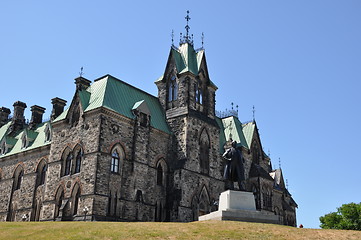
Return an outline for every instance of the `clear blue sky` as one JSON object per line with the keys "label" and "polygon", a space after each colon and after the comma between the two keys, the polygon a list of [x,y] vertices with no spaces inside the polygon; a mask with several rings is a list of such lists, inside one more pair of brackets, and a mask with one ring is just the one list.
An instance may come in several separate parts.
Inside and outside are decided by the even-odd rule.
{"label": "clear blue sky", "polygon": [[279,157],[285,177],[289,183],[289,190],[298,204],[297,221],[307,227],[318,228],[320,216],[335,210],[340,204],[361,201],[360,180],[360,152],[361,118],[360,109],[361,41],[361,1],[339,0],[268,1],[138,1],[44,1],[30,1],[0,1],[0,105],[12,109],[13,102],[20,100],[27,103],[26,116],[30,118],[30,105],[39,105],[47,108],[46,117],[50,115],[51,109],[50,98],[59,97],[71,101],[75,89],[74,80],[83,65],[86,78],[93,80],[108,73],[155,95],[157,91],[154,81],[163,74],[171,43],[171,32],[173,28],[177,45],[180,32],[184,32],[186,10],[190,10],[190,31],[194,34],[196,48],[201,46],[201,32],[205,34],[204,44],[211,79],[218,87],[216,108],[220,110],[229,109],[231,101],[239,105],[239,117],[241,121],[252,120],[252,105],[256,106],[256,118],[265,152],[270,151],[274,167],[278,167]]}

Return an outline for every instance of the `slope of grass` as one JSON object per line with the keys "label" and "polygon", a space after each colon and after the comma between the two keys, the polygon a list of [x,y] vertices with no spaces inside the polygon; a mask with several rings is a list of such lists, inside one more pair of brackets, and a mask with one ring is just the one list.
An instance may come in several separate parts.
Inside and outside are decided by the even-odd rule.
{"label": "slope of grass", "polygon": [[299,229],[291,227],[268,224],[251,223],[224,221],[206,221],[204,222],[180,223],[151,223],[147,222],[127,223],[103,222],[11,222],[13,223],[6,222],[0,223],[0,239],[40,239],[99,239],[163,239],[238,239],[361,239],[361,232],[356,231],[334,230],[308,229]]}

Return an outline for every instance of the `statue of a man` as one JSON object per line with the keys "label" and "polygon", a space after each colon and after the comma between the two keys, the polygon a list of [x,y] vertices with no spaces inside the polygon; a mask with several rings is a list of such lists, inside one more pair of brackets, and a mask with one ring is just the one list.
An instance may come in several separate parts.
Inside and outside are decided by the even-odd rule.
{"label": "statue of a man", "polygon": [[244,169],[243,165],[244,159],[243,159],[241,151],[237,149],[237,143],[238,142],[234,141],[232,143],[232,147],[226,150],[226,151],[223,155],[223,156],[227,161],[224,171],[224,178],[226,182],[227,189],[229,185],[231,190],[235,189],[234,188],[234,182],[238,182],[239,190],[241,191],[245,191],[245,189],[242,183],[245,179],[244,174]]}

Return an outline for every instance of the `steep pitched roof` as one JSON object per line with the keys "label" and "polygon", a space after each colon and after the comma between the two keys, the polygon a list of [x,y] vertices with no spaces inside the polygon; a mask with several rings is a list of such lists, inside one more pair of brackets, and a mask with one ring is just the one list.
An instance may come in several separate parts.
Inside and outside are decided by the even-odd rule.
{"label": "steep pitched roof", "polygon": [[[195,51],[192,45],[188,43],[184,43],[179,46],[179,48],[172,46],[170,56],[174,60],[178,74],[189,72],[195,75],[198,75],[201,68],[202,63],[205,59],[205,53],[204,49],[198,50],[200,51]],[[160,77],[154,82],[163,81],[163,76]],[[210,85],[216,88],[218,87],[210,80]]]}
{"label": "steep pitched roof", "polygon": [[238,145],[247,148],[249,148],[249,146],[246,141],[243,133],[242,126],[242,125],[238,118],[237,118],[233,116],[229,116],[231,117],[223,118],[222,121],[224,128],[224,134],[227,142],[228,141],[231,139],[237,141]]}
{"label": "steep pitched roof", "polygon": [[[0,158],[11,155],[26,151],[50,144],[50,142],[46,142],[46,129],[50,122],[45,122],[37,125],[31,130],[25,128],[17,132],[14,137],[7,136],[8,130],[11,124],[11,120],[9,122],[0,128],[0,142],[1,144],[4,140],[9,147],[6,154],[0,155]],[[25,136],[29,140],[29,144],[26,148],[22,148],[22,137]]]}
{"label": "steep pitched roof", "polygon": [[252,140],[255,128],[255,124],[252,120],[251,122],[245,123],[242,125],[242,130],[246,141],[248,146],[250,147],[252,142]]}
{"label": "steep pitched roof", "polygon": [[[133,105],[144,100],[150,111],[151,121],[151,126],[162,131],[170,134],[171,132],[166,121],[165,114],[159,102],[157,97],[151,95],[114,77],[110,75],[106,75],[96,80],[95,80],[93,84],[85,90],[79,92],[79,96],[84,112],[87,112],[97,108],[104,107],[114,111],[126,117],[133,119],[135,117],[132,111]],[[62,120],[66,118],[67,113],[66,111],[53,121],[55,122]]]}

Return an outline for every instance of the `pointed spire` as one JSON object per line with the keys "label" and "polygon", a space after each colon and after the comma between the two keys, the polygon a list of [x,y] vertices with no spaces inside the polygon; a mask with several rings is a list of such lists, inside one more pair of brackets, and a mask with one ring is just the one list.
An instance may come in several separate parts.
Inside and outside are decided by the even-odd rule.
{"label": "pointed spire", "polygon": [[202,39],[201,45],[202,43],[202,50],[204,47],[204,33],[202,32],[201,41]]}
{"label": "pointed spire", "polygon": [[171,37],[172,45],[173,47],[174,45],[174,30],[172,29]]}

